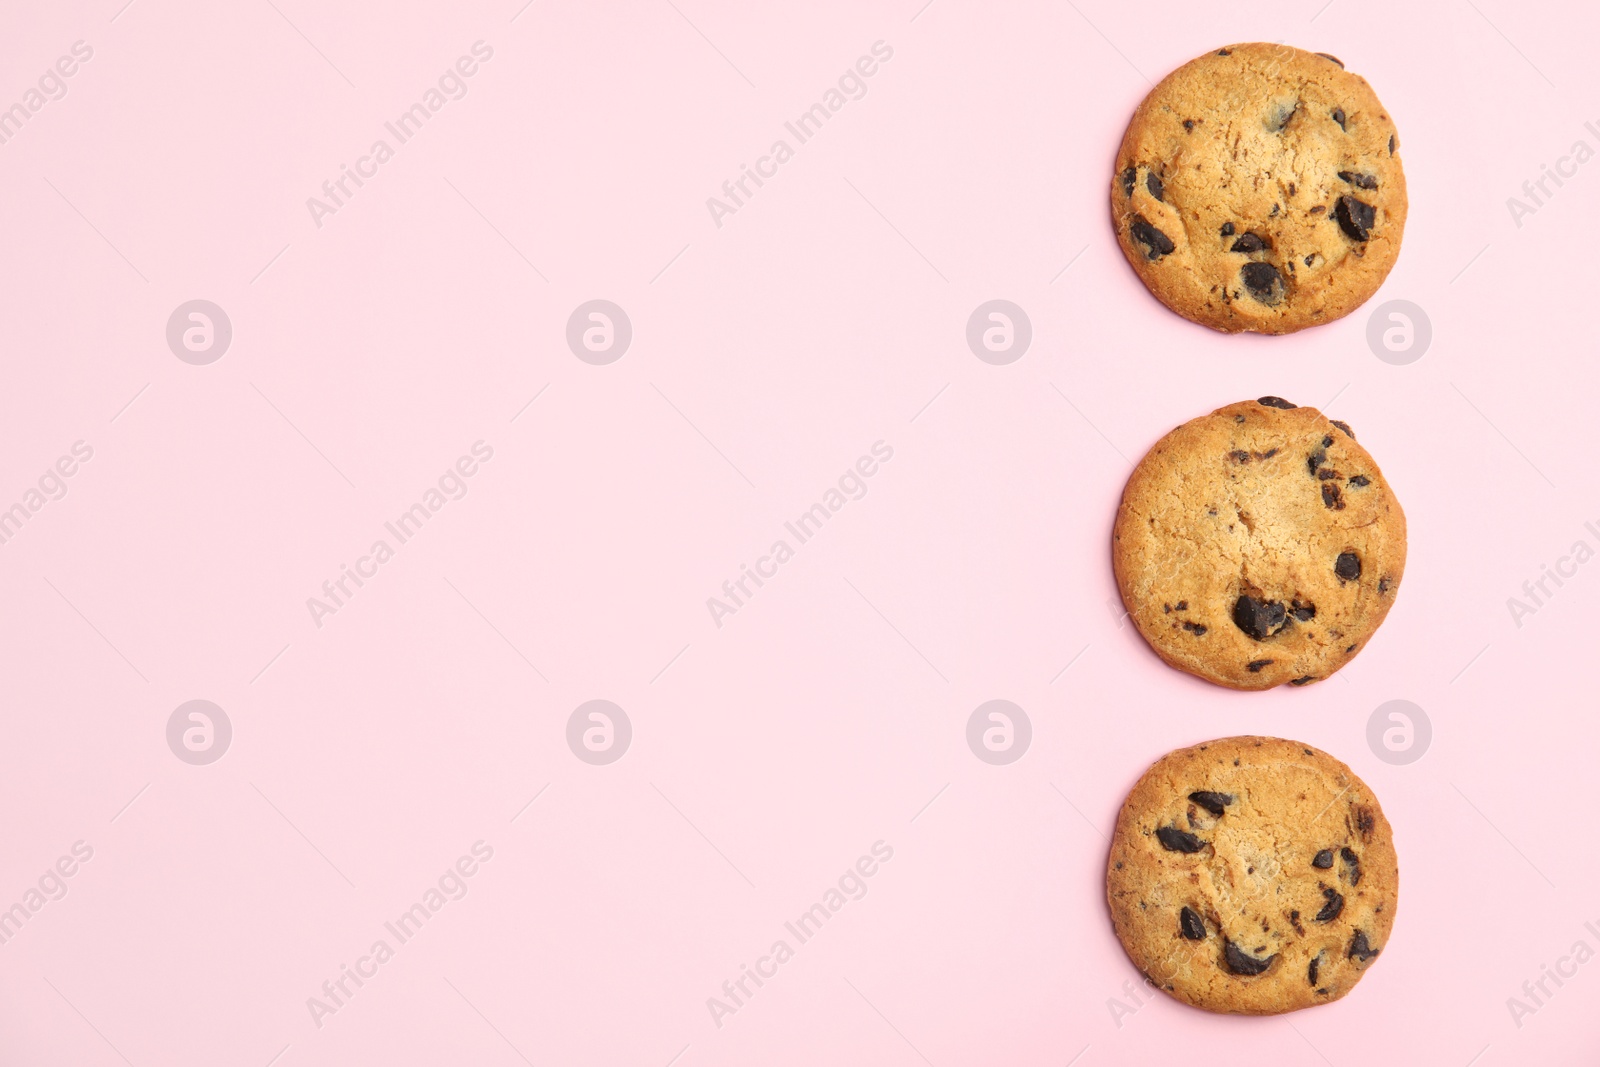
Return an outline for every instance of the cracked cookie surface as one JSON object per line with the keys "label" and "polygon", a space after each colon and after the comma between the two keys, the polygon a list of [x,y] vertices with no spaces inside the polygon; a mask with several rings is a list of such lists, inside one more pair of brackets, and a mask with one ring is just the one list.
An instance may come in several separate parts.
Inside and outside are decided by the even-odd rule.
{"label": "cracked cookie surface", "polygon": [[1254,736],[1221,739],[1166,754],[1135,785],[1121,809],[1108,858],[1107,897],[1116,933],[1134,964],[1160,988],[1183,1002],[1214,1012],[1271,1015],[1337,1000],[1349,992],[1389,943],[1398,893],[1398,866],[1390,826],[1372,792],[1343,762],[1300,742]]}
{"label": "cracked cookie surface", "polygon": [[1113,570],[1126,608],[1138,631],[1166,663],[1214,683],[1238,689],[1267,689],[1286,683],[1300,687],[1327,677],[1358,655],[1393,605],[1405,567],[1406,518],[1381,471],[1347,424],[1323,417],[1318,411],[1271,396],[1233,404],[1184,424],[1163,437],[1138,464],[1126,487],[1113,529]]}
{"label": "cracked cookie surface", "polygon": [[1378,289],[1398,256],[1408,205],[1395,125],[1365,80],[1345,70],[1337,58],[1278,44],[1234,44],[1192,60],[1163,79],[1136,109],[1118,152],[1111,189],[1112,221],[1124,254],[1150,291],[1168,307],[1192,321],[1226,332],[1286,333],[1338,319],[1358,307]]}

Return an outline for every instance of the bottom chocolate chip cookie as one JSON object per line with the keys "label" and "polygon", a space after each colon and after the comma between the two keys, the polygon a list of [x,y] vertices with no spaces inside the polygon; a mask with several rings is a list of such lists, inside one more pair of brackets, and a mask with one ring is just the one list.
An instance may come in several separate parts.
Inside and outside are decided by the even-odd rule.
{"label": "bottom chocolate chip cookie", "polygon": [[1391,829],[1370,789],[1341,761],[1297,741],[1249,736],[1216,740],[1166,754],[1143,775],[1122,806],[1108,860],[1107,897],[1117,935],[1136,966],[1164,991],[1193,1006],[1222,1013],[1278,1014],[1338,999],[1349,992],[1387,945],[1397,902],[1398,870]]}

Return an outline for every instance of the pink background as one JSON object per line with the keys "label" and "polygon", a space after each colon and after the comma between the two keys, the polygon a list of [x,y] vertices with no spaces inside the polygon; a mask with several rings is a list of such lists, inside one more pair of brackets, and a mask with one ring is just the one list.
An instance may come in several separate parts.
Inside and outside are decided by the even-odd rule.
{"label": "pink background", "polygon": [[[1593,302],[1600,162],[1590,162],[1518,227],[1504,203],[1600,121],[1593,15],[1579,3],[1274,4],[875,2],[755,7],[703,0],[324,5],[293,0],[5,4],[0,106],[17,100],[80,39],[94,54],[1,150],[0,508],[16,503],[80,439],[94,455],[0,550],[5,670],[0,907],[10,907],[80,840],[94,855],[0,950],[0,1061],[9,1064],[1026,1064],[1273,1063],[1592,1064],[1600,1047],[1600,963],[1589,962],[1519,1027],[1505,1003],[1596,926],[1594,604],[1600,563],[1588,563],[1519,627],[1505,603],[1600,521]],[[1402,259],[1375,302],[1341,322],[1288,338],[1222,337],[1155,305],[1120,259],[1103,205],[1113,149],[1148,80],[1220,44],[1256,38],[1332,52],[1371,81],[1400,126],[1412,206]],[[1130,463],[1177,422],[1267,392],[1347,419],[1383,465],[1411,520],[1410,566],[1396,608],[1368,651],[1327,683],[1254,695],[1216,689],[1161,666],[1114,610],[1107,531]],[[1102,903],[1105,838],[1128,785],[1166,749],[1246,731],[1296,737],[1342,756],[1375,788],[1394,824],[1405,876],[1395,935],[1357,991],[1334,1005],[1271,1020],[1215,1017],[1140,995]],[[714,626],[705,603],[881,439],[894,458],[736,614]],[[479,39],[494,57],[320,229],[305,205]],[[880,39],[894,52],[852,100],[719,229],[705,205]],[[305,606],[480,439],[494,457],[320,629]],[[720,1029],[705,1006],[880,839],[894,857]],[[481,839],[494,857],[335,1014],[313,1023],[313,997]],[[996,297],[1026,309],[1033,345],[1007,367],[978,361],[963,337],[972,309]],[[966,747],[967,716],[996,697],[1025,708],[1034,736],[1022,760],[990,767]],[[595,297],[622,305],[634,328],[623,359],[593,367],[567,349],[568,315]],[[189,366],[166,347],[168,315],[197,297],[227,311],[234,340],[217,363]],[[1435,735],[1422,760],[1390,766],[1367,748],[1367,717],[1392,698],[1425,708]],[[601,697],[626,709],[633,744],[607,767],[580,762],[564,737],[574,707]],[[191,767],[166,746],[168,716],[192,698],[222,706],[234,735],[221,761]],[[1369,312],[1392,298],[1425,308],[1433,344],[1417,363],[1385,364],[1366,345]]]}

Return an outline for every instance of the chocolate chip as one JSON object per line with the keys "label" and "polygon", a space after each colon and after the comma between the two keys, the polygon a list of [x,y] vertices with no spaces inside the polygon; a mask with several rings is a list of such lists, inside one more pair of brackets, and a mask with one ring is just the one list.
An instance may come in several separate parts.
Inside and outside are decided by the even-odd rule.
{"label": "chocolate chip", "polygon": [[1349,171],[1340,171],[1336,173],[1340,179],[1361,189],[1368,190],[1374,190],[1378,188],[1378,182],[1376,177],[1365,173]]}
{"label": "chocolate chip", "polygon": [[1265,396],[1258,399],[1258,404],[1264,406],[1282,409],[1294,409],[1299,406],[1275,396]]}
{"label": "chocolate chip", "polygon": [[1307,601],[1302,601],[1297,597],[1290,602],[1290,613],[1295,620],[1302,622],[1312,621],[1316,614],[1316,607],[1314,603]]}
{"label": "chocolate chip", "polygon": [[1182,611],[1187,610],[1188,605],[1186,600],[1180,600],[1175,607],[1175,610]]}
{"label": "chocolate chip", "polygon": [[1131,166],[1124,170],[1120,176],[1120,180],[1125,192],[1125,195],[1131,197],[1132,192],[1136,181],[1136,168]]}
{"label": "chocolate chip", "polygon": [[1353,240],[1366,241],[1375,222],[1375,207],[1348,195],[1338,198],[1334,213],[1342,230]]}
{"label": "chocolate chip", "polygon": [[1317,986],[1319,966],[1321,955],[1319,952],[1318,956],[1314,957],[1309,961],[1307,974],[1309,984],[1314,987]]}
{"label": "chocolate chip", "polygon": [[1341,582],[1359,580],[1362,568],[1359,556],[1352,552],[1344,552],[1339,554],[1335,561],[1334,570]]}
{"label": "chocolate chip", "polygon": [[1362,806],[1356,808],[1356,829],[1364,841],[1369,840],[1375,827],[1375,818],[1368,808]]}
{"label": "chocolate chip", "polygon": [[1314,676],[1307,675],[1291,680],[1289,684],[1298,687],[1306,685],[1317,680]]}
{"label": "chocolate chip", "polygon": [[1383,577],[1379,579],[1378,590],[1380,594],[1386,594],[1390,587],[1390,579],[1387,577]]}
{"label": "chocolate chip", "polygon": [[1358,643],[1349,645],[1345,650],[1345,652],[1347,655],[1354,652],[1358,646]]}
{"label": "chocolate chip", "polygon": [[1173,827],[1158,827],[1155,834],[1166,850],[1189,854],[1200,851],[1204,846],[1203,842],[1193,835]]}
{"label": "chocolate chip", "polygon": [[1233,621],[1246,634],[1257,640],[1263,640],[1280,631],[1287,621],[1287,613],[1283,604],[1272,601],[1263,601],[1249,595],[1242,595],[1237,599],[1232,612]]}
{"label": "chocolate chip", "polygon": [[1305,930],[1300,921],[1300,912],[1297,910],[1292,910],[1289,914],[1290,921],[1297,933],[1304,937]]}
{"label": "chocolate chip", "polygon": [[1191,119],[1187,119],[1182,122],[1186,132],[1192,132],[1195,125],[1195,121]]}
{"label": "chocolate chip", "polygon": [[1271,664],[1275,661],[1271,659],[1262,659],[1249,662],[1246,666],[1247,670],[1253,673],[1257,673],[1266,666]]}
{"label": "chocolate chip", "polygon": [[1263,453],[1257,453],[1256,455],[1258,459],[1264,460],[1269,459],[1278,453],[1279,449],[1275,447]]}
{"label": "chocolate chip", "polygon": [[1332,119],[1340,126],[1342,130],[1347,130],[1345,112],[1340,108],[1335,108],[1331,113]]}
{"label": "chocolate chip", "polygon": [[1231,252],[1250,253],[1260,251],[1267,247],[1267,242],[1257,234],[1247,232],[1238,238],[1230,248]]}
{"label": "chocolate chip", "polygon": [[[1319,215],[1326,211],[1326,205],[1318,204],[1309,209],[1308,215]],[[1307,264],[1310,265],[1310,257],[1307,257]]]}
{"label": "chocolate chip", "polygon": [[1189,907],[1183,906],[1180,912],[1180,932],[1183,937],[1190,940],[1203,940],[1206,935],[1205,926],[1199,915]]}
{"label": "chocolate chip", "polygon": [[1230,941],[1226,943],[1224,956],[1227,967],[1234,974],[1242,976],[1254,976],[1265,972],[1276,957],[1276,953],[1262,959],[1246,954]]}
{"label": "chocolate chip", "polygon": [[1339,479],[1343,475],[1338,471],[1331,468],[1322,468],[1316,471],[1317,478],[1323,481]]}
{"label": "chocolate chip", "polygon": [[1340,849],[1340,857],[1349,868],[1350,884],[1354,886],[1359,884],[1362,873],[1358,855],[1347,846]]}
{"label": "chocolate chip", "polygon": [[1322,450],[1318,450],[1308,456],[1307,462],[1308,472],[1314,476],[1318,469],[1326,459],[1326,452]]}
{"label": "chocolate chip", "polygon": [[1227,49],[1222,49],[1218,51],[1217,55],[1222,56],[1227,56],[1231,55],[1231,51]]}
{"label": "chocolate chip", "polygon": [[1130,236],[1137,242],[1146,246],[1148,259],[1153,261],[1176,250],[1173,241],[1164,233],[1150,224],[1142,215],[1135,214],[1130,225]]}
{"label": "chocolate chip", "polygon": [[1388,149],[1391,156],[1395,154],[1398,144],[1396,135],[1391,134],[1388,143]]}
{"label": "chocolate chip", "polygon": [[1332,424],[1343,432],[1347,436],[1353,440],[1356,439],[1353,431],[1347,423],[1339,420],[1332,420]]}
{"label": "chocolate chip", "polygon": [[1337,485],[1331,482],[1322,482],[1321,493],[1325,507],[1334,510],[1343,510],[1345,506],[1340,489]]}
{"label": "chocolate chip", "polygon": [[1236,450],[1229,453],[1229,456],[1235,463],[1240,464],[1248,463],[1250,459],[1250,453],[1240,450]]}
{"label": "chocolate chip", "polygon": [[1149,194],[1159,201],[1164,201],[1164,184],[1154,171],[1148,171],[1146,178],[1146,183]]}
{"label": "chocolate chip", "polygon": [[1315,254],[1307,255],[1304,260],[1305,265],[1309,267],[1312,266],[1315,258]]}
{"label": "chocolate chip", "polygon": [[1333,865],[1334,860],[1332,849],[1325,849],[1318,852],[1313,859],[1312,866],[1321,869],[1330,869]]}
{"label": "chocolate chip", "polygon": [[1205,634],[1208,628],[1204,625],[1186,621],[1182,623],[1182,627],[1196,636],[1201,636]]}
{"label": "chocolate chip", "polygon": [[1326,901],[1313,920],[1320,923],[1326,923],[1337,919],[1342,912],[1344,904],[1344,897],[1334,889],[1324,887],[1322,891]]}
{"label": "chocolate chip", "polygon": [[1226,806],[1233,803],[1235,799],[1235,795],[1211,791],[1197,791],[1190,794],[1187,798],[1215,816],[1224,816]]}
{"label": "chocolate chip", "polygon": [[1365,963],[1378,955],[1380,950],[1371,949],[1366,933],[1358,930],[1354,935],[1349,946],[1347,958]]}
{"label": "chocolate chip", "polygon": [[1335,443],[1333,437],[1325,435],[1322,442],[1322,447],[1327,448],[1332,447]]}
{"label": "chocolate chip", "polygon": [[1344,64],[1337,57],[1327,53],[1321,53],[1319,52],[1314,54],[1329,60],[1344,69]]}
{"label": "chocolate chip", "polygon": [[1247,290],[1260,302],[1270,305],[1276,304],[1282,299],[1283,291],[1282,275],[1273,264],[1265,262],[1251,262],[1245,264],[1241,272],[1243,282]]}
{"label": "chocolate chip", "polygon": [[1357,475],[1349,479],[1348,485],[1356,487],[1364,487],[1370,484],[1370,479],[1364,475]]}
{"label": "chocolate chip", "polygon": [[1280,132],[1285,129],[1300,108],[1300,101],[1296,100],[1293,104],[1287,105],[1281,104],[1277,105],[1271,114],[1268,123],[1269,128]]}
{"label": "chocolate chip", "polygon": [[1222,237],[1230,236],[1234,234],[1235,230],[1234,224],[1230,221],[1223,224],[1219,232]]}

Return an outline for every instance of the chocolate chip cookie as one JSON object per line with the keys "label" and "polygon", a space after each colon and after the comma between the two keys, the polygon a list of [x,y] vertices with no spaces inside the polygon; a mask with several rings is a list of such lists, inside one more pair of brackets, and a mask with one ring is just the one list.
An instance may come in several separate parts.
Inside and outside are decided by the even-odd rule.
{"label": "chocolate chip cookie", "polygon": [[1300,687],[1327,677],[1357,655],[1394,605],[1406,557],[1406,519],[1383,474],[1346,423],[1326,419],[1317,410],[1269,396],[1224,407],[1172,430],[1143,457],[1128,481],[1113,529],[1113,569],[1125,606],[1140,633],[1166,663],[1217,684],[1238,689],[1266,689],[1285,683]]}
{"label": "chocolate chip cookie", "polygon": [[1155,297],[1185,318],[1224,332],[1288,333],[1343,317],[1368,299],[1379,288],[1398,256],[1408,206],[1395,125],[1365,80],[1347,71],[1337,58],[1277,44],[1235,44],[1199,57],[1166,76],[1139,105],[1121,143],[1111,186],[1112,219],[1123,252]]}
{"label": "chocolate chip cookie", "polygon": [[1143,775],[1122,806],[1107,863],[1107,897],[1117,935],[1134,964],[1160,988],[1192,1006],[1223,1013],[1277,1014],[1339,999],[1350,991],[1388,944],[1397,902],[1398,868],[1390,826],[1372,792],[1345,764],[1314,748],[1290,740],[1250,736],[1221,739],[1166,754]]}

